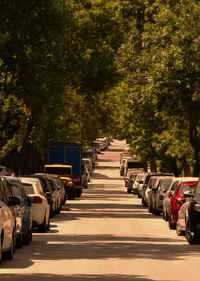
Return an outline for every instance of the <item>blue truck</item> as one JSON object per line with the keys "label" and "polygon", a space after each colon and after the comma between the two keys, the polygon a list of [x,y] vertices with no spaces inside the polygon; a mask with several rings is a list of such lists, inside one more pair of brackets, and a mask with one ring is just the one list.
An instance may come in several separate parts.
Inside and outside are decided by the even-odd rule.
{"label": "blue truck", "polygon": [[74,188],[75,188],[76,197],[80,197],[82,193],[82,144],[80,143],[71,143],[65,142],[67,143],[52,143],[49,148],[47,155],[46,162],[46,164],[58,164],[71,165],[72,167],[72,176],[71,176]]}

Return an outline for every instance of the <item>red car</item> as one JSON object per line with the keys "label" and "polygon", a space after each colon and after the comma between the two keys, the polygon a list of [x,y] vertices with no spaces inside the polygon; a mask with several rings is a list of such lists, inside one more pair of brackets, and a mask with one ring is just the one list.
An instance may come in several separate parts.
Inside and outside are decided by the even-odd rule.
{"label": "red car", "polygon": [[177,178],[177,185],[173,191],[169,193],[170,200],[169,219],[169,228],[171,229],[175,229],[177,220],[178,218],[178,212],[183,204],[184,202],[185,204],[184,193],[186,191],[192,191],[194,188],[198,180],[198,178],[192,177],[183,177],[181,178]]}

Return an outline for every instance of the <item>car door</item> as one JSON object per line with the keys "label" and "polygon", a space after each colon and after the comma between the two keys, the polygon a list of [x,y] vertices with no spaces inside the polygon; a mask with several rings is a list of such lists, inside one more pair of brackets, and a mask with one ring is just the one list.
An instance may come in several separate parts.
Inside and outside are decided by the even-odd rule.
{"label": "car door", "polygon": [[14,224],[14,219],[11,210],[7,205],[8,201],[8,197],[4,189],[3,188],[2,182],[0,180],[0,212],[1,222],[1,226],[4,231],[4,238],[2,248],[5,249],[9,248],[12,240],[12,236]]}

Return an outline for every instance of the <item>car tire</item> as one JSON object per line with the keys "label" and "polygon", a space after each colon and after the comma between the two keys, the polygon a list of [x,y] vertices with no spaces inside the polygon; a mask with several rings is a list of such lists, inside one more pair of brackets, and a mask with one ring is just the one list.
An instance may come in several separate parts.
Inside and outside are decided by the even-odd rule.
{"label": "car tire", "polygon": [[16,239],[16,248],[20,249],[21,248],[22,248],[23,243],[23,239],[22,234],[21,232],[20,234]]}
{"label": "car tire", "polygon": [[169,215],[168,223],[169,227],[169,229],[173,230],[176,229],[176,224],[175,224],[171,222],[171,216]]}
{"label": "car tire", "polygon": [[148,212],[151,213],[153,212],[152,206],[149,204],[148,208]]}
{"label": "car tire", "polygon": [[45,214],[43,222],[38,228],[40,232],[45,233],[47,230],[46,218],[46,214]]}
{"label": "car tire", "polygon": [[186,224],[186,230],[185,234],[186,240],[187,240],[189,244],[199,244],[200,242],[200,235],[199,233],[195,233],[191,232],[190,228],[190,224],[189,219]]}
{"label": "car tire", "polygon": [[82,193],[82,189],[81,188],[77,190],[76,191],[76,197],[80,198]]}
{"label": "car tire", "polygon": [[27,233],[25,234],[23,238],[23,242],[25,245],[29,245],[32,240],[32,229],[29,229]]}
{"label": "car tire", "polygon": [[131,193],[131,189],[129,188],[127,188],[127,193],[131,194],[129,193]]}

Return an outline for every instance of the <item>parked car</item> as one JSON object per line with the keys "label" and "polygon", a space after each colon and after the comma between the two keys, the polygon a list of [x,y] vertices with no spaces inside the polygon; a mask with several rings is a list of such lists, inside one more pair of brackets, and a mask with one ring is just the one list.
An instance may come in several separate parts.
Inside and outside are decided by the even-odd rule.
{"label": "parked car", "polygon": [[194,190],[184,191],[184,198],[186,201],[186,203],[184,203],[179,211],[178,216],[177,227],[176,225],[177,234],[180,235],[185,233],[185,236],[189,244],[199,244],[200,242],[200,179],[198,179],[198,181],[194,188]]}
{"label": "parked car", "polygon": [[131,156],[130,155],[126,155],[122,157],[120,164],[120,176],[124,176],[124,173],[125,161],[127,158],[131,158]]}
{"label": "parked car", "polygon": [[13,193],[14,196],[20,198],[20,202],[21,202],[19,206],[20,207],[19,212],[21,214],[22,218],[22,232],[20,232],[20,236],[19,234],[17,238],[16,244],[18,248],[21,248],[23,243],[25,244],[29,244],[31,242],[32,238],[32,212],[31,207],[32,201],[31,197],[27,196],[27,195],[24,188],[22,183],[18,178],[9,176],[10,177],[6,176],[4,178],[11,189]]}
{"label": "parked car", "polygon": [[22,235],[23,219],[20,206],[22,199],[21,201],[20,197],[15,195],[12,189],[8,183],[5,176],[1,176],[1,181],[3,185],[3,187],[6,191],[8,195],[8,197],[13,197],[18,198],[18,203],[17,201],[15,205],[12,205],[10,206],[15,223],[15,245],[14,250],[15,252],[15,247],[20,248],[22,247]]}
{"label": "parked car", "polygon": [[159,214],[163,212],[163,203],[164,195],[168,190],[173,180],[173,177],[166,177],[168,176],[159,178],[156,189],[152,191],[152,213],[157,214]]}
{"label": "parked car", "polygon": [[[160,190],[160,187],[165,183],[171,184],[173,177],[170,178],[166,176],[157,176],[155,181],[149,193],[148,204],[148,210],[153,213],[153,214],[158,215],[162,212],[163,206],[163,194],[162,196],[158,195]],[[152,178],[154,178],[153,176]]]}
{"label": "parked car", "polygon": [[93,167],[92,169],[92,163],[90,159],[88,158],[82,158],[82,162],[83,164],[88,170],[90,174],[90,177],[92,175],[92,171]]}
{"label": "parked car", "polygon": [[142,191],[145,177],[145,173],[144,173],[140,174],[140,176],[138,186],[138,198],[142,198]]}
{"label": "parked car", "polygon": [[34,228],[39,228],[37,229],[41,232],[46,232],[50,227],[50,208],[44,193],[41,185],[39,179],[32,177],[34,178],[26,177],[19,177],[22,182],[24,187],[27,194],[32,197],[32,223]]}
{"label": "parked car", "polygon": [[[187,191],[192,191],[194,188],[198,180],[198,178],[192,177],[182,177],[176,179],[178,180],[173,185],[173,190],[171,189],[168,195],[169,199],[169,209],[168,216],[169,228],[171,229],[175,229],[178,216],[178,212],[183,204],[184,192]],[[175,184],[175,189],[174,187]]]}
{"label": "parked car", "polygon": [[131,172],[131,174],[128,181],[127,186],[127,192],[129,193],[133,192],[133,185],[135,181],[137,175],[133,172],[132,174]]}
{"label": "parked car", "polygon": [[[78,185],[81,181],[80,177],[76,178],[75,176],[74,180],[74,184],[73,182],[71,176],[72,178],[72,166],[70,165],[56,164],[52,164],[50,165],[44,165],[44,173],[47,174],[54,174],[59,176],[61,180],[64,185],[65,190],[68,200],[74,200],[76,196],[79,197],[81,196],[82,191],[82,187],[76,186],[75,185],[75,180],[77,179],[77,183]],[[78,194],[80,189],[80,194]],[[79,152],[78,155],[79,157]],[[79,169],[79,164],[78,167]]]}
{"label": "parked car", "polygon": [[148,210],[151,214],[152,212],[152,210],[151,201],[150,201],[152,189],[155,185],[159,176],[158,175],[156,176],[152,176],[149,181],[147,185],[147,187],[145,193],[144,199],[146,203],[146,206],[148,206]]}
{"label": "parked car", "polygon": [[82,166],[82,185],[84,188],[88,188],[88,171],[86,167],[85,168],[83,164]]}
{"label": "parked car", "polygon": [[63,203],[65,200],[65,189],[63,184],[60,179],[58,175],[50,174],[46,174],[47,179],[50,181],[52,188],[53,193],[54,191],[55,201],[56,203],[55,210],[54,210],[56,214],[60,213]]}
{"label": "parked car", "polygon": [[50,217],[52,217],[56,212],[56,196],[54,191],[53,186],[51,182],[47,177],[45,173],[36,173],[32,175],[29,176],[31,177],[38,178],[40,181],[40,183],[48,203],[50,207]]}
{"label": "parked car", "polygon": [[11,207],[20,204],[20,199],[9,194],[8,190],[4,187],[2,180],[0,178],[0,219],[1,217],[0,224],[0,233],[1,237],[0,250],[0,263],[2,258],[2,253],[6,259],[12,259],[15,248],[15,241],[16,243],[15,236],[15,219],[12,214]]}
{"label": "parked car", "polygon": [[143,178],[143,182],[144,182],[142,186],[142,204],[147,207],[148,205],[147,199],[146,196],[148,194],[148,190],[146,193],[147,187],[149,187],[149,182],[152,176],[163,176],[161,175],[169,176],[173,176],[173,174],[169,173],[153,172],[145,172]]}
{"label": "parked car", "polygon": [[138,195],[139,198],[141,198],[141,195],[139,193],[139,185],[143,182],[142,179],[143,178],[143,174],[139,174],[141,173],[137,174],[137,175],[134,182],[133,187],[133,194]]}

